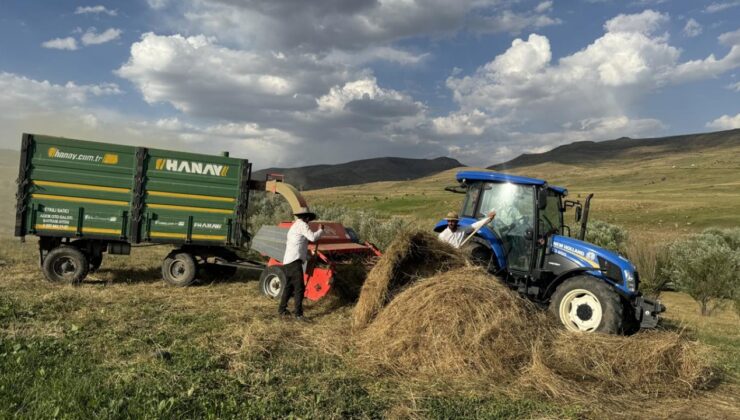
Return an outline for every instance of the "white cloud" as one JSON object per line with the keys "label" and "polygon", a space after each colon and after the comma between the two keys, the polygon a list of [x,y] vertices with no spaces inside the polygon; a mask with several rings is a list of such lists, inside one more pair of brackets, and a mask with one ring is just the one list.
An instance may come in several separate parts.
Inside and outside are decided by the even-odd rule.
{"label": "white cloud", "polygon": [[727,88],[736,92],[740,92],[740,81],[738,82],[732,83],[727,86]]}
{"label": "white cloud", "polygon": [[621,14],[607,21],[604,25],[604,29],[608,32],[619,32],[638,33],[646,35],[652,34],[669,21],[669,15],[661,13],[649,9],[637,14],[628,14],[630,15]]}
{"label": "white cloud", "polygon": [[528,28],[537,29],[562,23],[560,19],[537,13],[516,13],[509,10],[505,10],[490,16],[479,16],[471,20],[471,26],[478,32],[490,33],[509,32],[507,33],[517,34]]}
{"label": "white cloud", "polygon": [[724,33],[719,36],[718,39],[722,44],[730,47],[740,45],[740,29],[733,31]]}
{"label": "white cloud", "polygon": [[169,1],[170,0],[146,0],[151,9],[160,10],[164,8],[168,5]]}
{"label": "white cloud", "polygon": [[70,51],[77,50],[78,48],[75,38],[71,37],[64,38],[57,38],[43,42],[41,45],[45,48],[51,49],[70,50]]}
{"label": "white cloud", "polygon": [[382,89],[377,85],[377,81],[373,78],[368,78],[349,82],[341,87],[335,86],[330,89],[329,93],[320,97],[317,101],[319,111],[336,112],[345,110],[348,104],[354,101],[370,99],[368,100],[374,100],[379,99],[395,101],[403,101],[408,99],[398,92],[390,89]]}
{"label": "white cloud", "polygon": [[540,3],[535,7],[534,11],[537,13],[543,13],[548,11],[552,9],[553,4],[553,0],[548,0]]}
{"label": "white cloud", "polygon": [[188,28],[189,32],[218,36],[220,40],[248,47],[258,46],[283,50],[297,49],[304,51],[357,50],[384,45],[402,39],[421,36],[445,36],[468,30],[479,32],[518,32],[527,28],[537,28],[560,23],[559,20],[548,15],[552,9],[552,1],[541,1],[529,11],[513,12],[507,8],[511,2],[503,0],[390,0],[386,1],[366,0],[341,0],[276,2],[272,0],[256,0],[248,2],[238,2],[227,0],[189,0],[183,3],[185,22],[175,22],[170,29],[178,31]]}
{"label": "white cloud", "polygon": [[709,13],[715,13],[723,11],[727,9],[735,7],[740,6],[740,1],[734,0],[735,1],[718,2],[714,2],[707,6],[704,10],[704,12]]}
{"label": "white cloud", "polygon": [[203,36],[184,37],[180,35],[164,36],[148,33],[132,45],[130,59],[115,72],[134,83],[141,91],[145,100],[151,103],[168,102],[177,109],[190,115],[234,119],[240,121],[263,117],[276,111],[287,112],[304,111],[316,108],[315,98],[328,91],[330,87],[347,81],[352,75],[351,71],[334,63],[327,63],[312,55],[260,54],[256,52],[226,48],[216,44],[213,39]]}
{"label": "white cloud", "polygon": [[706,127],[711,129],[718,130],[727,130],[740,128],[740,113],[736,114],[738,115],[732,116],[728,115],[724,115],[706,124]]}
{"label": "white cloud", "polygon": [[683,29],[684,35],[688,37],[695,37],[701,34],[703,29],[702,25],[698,23],[695,19],[690,18],[686,23]]}
{"label": "white cloud", "polygon": [[114,28],[110,28],[101,33],[97,33],[96,28],[89,28],[81,37],[81,43],[87,46],[90,45],[96,45],[106,43],[118,39],[122,33],[121,29]]}
{"label": "white cloud", "polygon": [[478,136],[482,135],[490,124],[488,116],[484,113],[476,109],[468,113],[460,112],[452,113],[445,117],[437,117],[432,120],[433,127],[436,133],[443,136],[469,135]]}
{"label": "white cloud", "polygon": [[106,14],[110,16],[117,16],[117,10],[113,10],[109,9],[102,5],[97,5],[95,6],[81,6],[77,7],[74,13],[77,14],[102,14],[100,13]]}

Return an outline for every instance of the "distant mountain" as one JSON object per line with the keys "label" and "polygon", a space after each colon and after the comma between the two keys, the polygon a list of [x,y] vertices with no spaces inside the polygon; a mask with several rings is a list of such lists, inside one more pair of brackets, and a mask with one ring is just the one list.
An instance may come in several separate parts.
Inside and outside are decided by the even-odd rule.
{"label": "distant mountain", "polygon": [[635,139],[625,137],[614,140],[597,142],[589,141],[576,142],[557,147],[547,152],[536,154],[523,154],[508,162],[492,165],[487,169],[501,170],[547,163],[555,163],[579,165],[628,158],[640,159],[661,157],[678,152],[696,151],[740,145],[740,129],[724,131],[657,138]]}
{"label": "distant mountain", "polygon": [[309,190],[382,181],[392,181],[416,179],[446,170],[463,166],[460,162],[452,158],[442,157],[434,159],[416,159],[392,157],[386,157],[354,161],[335,165],[318,165],[294,168],[270,168],[254,172],[252,178],[262,181],[267,173],[277,173],[285,176],[285,181],[302,190]]}

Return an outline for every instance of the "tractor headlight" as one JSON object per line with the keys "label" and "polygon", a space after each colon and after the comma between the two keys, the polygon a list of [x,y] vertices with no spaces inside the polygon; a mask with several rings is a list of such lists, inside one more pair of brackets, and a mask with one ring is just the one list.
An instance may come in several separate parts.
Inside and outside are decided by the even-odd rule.
{"label": "tractor headlight", "polygon": [[636,291],[636,273],[633,274],[633,273],[628,270],[624,270],[623,272],[625,281],[625,284],[628,289],[633,292]]}

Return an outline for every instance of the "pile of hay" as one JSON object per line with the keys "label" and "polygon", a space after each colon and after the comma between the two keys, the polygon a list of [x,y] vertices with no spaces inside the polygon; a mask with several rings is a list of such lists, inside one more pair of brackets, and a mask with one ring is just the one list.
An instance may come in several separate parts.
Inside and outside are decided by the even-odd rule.
{"label": "pile of hay", "polygon": [[585,403],[594,400],[619,402],[626,398],[667,397],[684,397],[706,385],[713,377],[705,348],[680,333],[665,331],[643,332],[629,337],[567,332],[544,311],[509,289],[482,269],[467,264],[458,252],[441,243],[432,235],[419,233],[398,239],[369,275],[353,314],[357,363],[376,373],[390,373],[404,377],[434,377],[450,383],[460,378],[459,384],[484,382],[487,389],[518,393],[533,391],[551,398]]}
{"label": "pile of hay", "polygon": [[397,295],[357,337],[358,348],[369,350],[361,355],[362,362],[378,371],[388,370],[401,374],[442,375],[446,376],[487,375],[493,380],[509,380],[530,363],[532,344],[549,331],[550,320],[545,313],[534,308],[533,304],[510,291],[498,281],[478,268],[467,267],[442,274],[419,282]]}
{"label": "pile of hay", "polygon": [[584,334],[557,330],[550,341],[533,348],[531,365],[522,372],[519,382],[524,388],[532,389],[553,398],[584,402],[595,399],[633,395],[648,397],[686,396],[710,383],[714,376],[708,361],[708,351],[705,347],[677,332],[661,331],[646,331],[630,336],[618,336],[602,334]]}
{"label": "pile of hay", "polygon": [[467,261],[458,251],[449,245],[440,241],[435,235],[427,232],[420,231],[399,235],[389,246],[382,257],[368,274],[362,287],[358,301],[353,313],[353,328],[357,330],[366,326],[389,301],[401,290],[407,285],[421,278],[432,276],[438,273],[465,266]]}

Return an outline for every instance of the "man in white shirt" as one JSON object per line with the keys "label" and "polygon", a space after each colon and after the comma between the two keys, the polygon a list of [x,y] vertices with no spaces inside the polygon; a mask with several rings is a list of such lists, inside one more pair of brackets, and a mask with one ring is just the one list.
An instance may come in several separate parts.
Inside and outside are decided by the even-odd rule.
{"label": "man in white shirt", "polygon": [[439,239],[450,244],[451,245],[456,248],[460,248],[466,237],[471,233],[479,229],[494,219],[496,215],[496,211],[490,211],[485,218],[479,220],[467,227],[463,228],[459,228],[459,215],[455,212],[449,212],[445,219],[448,225],[446,229],[439,234]]}
{"label": "man in white shirt", "polygon": [[287,308],[288,301],[292,294],[294,299],[295,319],[304,320],[302,304],[305,290],[303,266],[307,259],[307,250],[308,242],[316,242],[323,234],[324,225],[320,224],[319,228],[316,232],[312,232],[309,227],[308,222],[316,219],[316,215],[304,207],[294,213],[296,219],[288,231],[287,236],[286,248],[283,260],[283,269],[286,275],[286,283],[280,301],[278,311],[280,315],[289,315]]}

